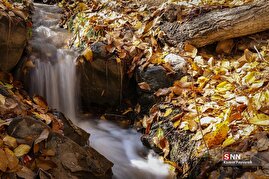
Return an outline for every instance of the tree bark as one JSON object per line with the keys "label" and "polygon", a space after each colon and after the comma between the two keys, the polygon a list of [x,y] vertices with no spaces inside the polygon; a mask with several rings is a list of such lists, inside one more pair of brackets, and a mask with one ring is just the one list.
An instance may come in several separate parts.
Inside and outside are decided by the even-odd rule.
{"label": "tree bark", "polygon": [[201,47],[219,41],[232,38],[239,37],[263,31],[269,29],[269,1],[265,0],[261,0],[258,2],[254,2],[250,4],[238,7],[222,9],[218,10],[214,10],[203,15],[195,18],[180,25],[178,22],[166,22],[161,25],[161,29],[166,33],[168,42],[174,45],[182,44],[186,42],[191,44],[197,47]]}

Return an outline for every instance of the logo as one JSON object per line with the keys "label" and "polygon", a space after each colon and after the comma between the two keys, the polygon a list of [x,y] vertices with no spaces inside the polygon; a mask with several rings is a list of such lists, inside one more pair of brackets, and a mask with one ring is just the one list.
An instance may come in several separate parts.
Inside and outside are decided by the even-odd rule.
{"label": "logo", "polygon": [[238,166],[249,165],[247,166],[253,165],[253,164],[249,157],[244,156],[243,154],[236,152],[224,152],[222,156],[223,164],[225,166]]}
{"label": "logo", "polygon": [[227,161],[230,160],[241,160],[241,154],[237,153],[224,152],[223,155],[223,160]]}

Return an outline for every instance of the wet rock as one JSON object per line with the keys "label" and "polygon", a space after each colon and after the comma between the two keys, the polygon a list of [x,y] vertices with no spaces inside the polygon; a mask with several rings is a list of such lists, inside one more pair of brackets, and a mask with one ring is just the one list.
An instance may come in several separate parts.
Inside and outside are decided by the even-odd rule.
{"label": "wet rock", "polygon": [[81,104],[83,109],[90,109],[92,105],[96,105],[106,106],[104,105],[113,106],[119,106],[123,98],[127,95],[126,92],[129,92],[128,88],[130,83],[126,74],[126,66],[124,62],[117,62],[115,57],[108,53],[105,48],[105,44],[99,42],[91,45],[91,49],[93,53],[93,61],[89,62],[81,57],[78,61],[79,61],[78,65],[77,70],[80,76],[80,88]]}
{"label": "wet rock", "polygon": [[52,175],[56,178],[96,178],[110,178],[112,174],[111,169],[113,164],[95,151],[89,147],[85,149],[85,148],[81,147],[70,139],[59,134],[55,133],[51,133],[49,139],[47,143],[47,148],[51,149],[56,151],[56,156],[52,158],[52,161],[57,164],[57,167],[52,169]]}
{"label": "wet rock", "polygon": [[149,85],[151,90],[147,91],[143,90],[138,87],[138,92],[139,100],[138,98],[139,103],[143,106],[143,109],[147,109],[151,107],[154,103],[158,102],[157,98],[154,94],[158,89],[170,87],[173,83],[174,81],[180,79],[185,73],[185,67],[186,63],[184,59],[181,57],[177,55],[173,54],[170,54],[166,56],[164,60],[171,65],[175,73],[169,74],[168,73],[164,67],[160,65],[151,65],[145,69],[143,71],[142,67],[139,67],[136,72],[136,79],[137,83],[145,82]]}
{"label": "wet rock", "polygon": [[0,61],[0,69],[4,71],[10,71],[17,64],[21,57],[27,41],[27,32],[26,23],[21,18],[14,16],[16,17],[11,17],[8,15],[4,13],[2,13],[0,17],[0,52],[1,56]]}
{"label": "wet rock", "polygon": [[73,122],[69,119],[65,117],[63,113],[57,111],[53,111],[54,116],[55,115],[63,122],[64,126],[63,133],[64,131],[64,136],[68,137],[69,138],[78,144],[82,146],[84,146],[88,144],[90,134],[85,131],[82,129],[73,124]]}
{"label": "wet rock", "polygon": [[[47,160],[56,165],[49,170],[47,170],[48,174],[42,172],[38,174],[46,177],[44,178],[49,178],[50,175],[56,178],[111,178],[112,174],[111,167],[114,165],[103,156],[90,147],[83,147],[69,138],[58,133],[52,132],[52,130],[44,123],[31,117],[19,117],[12,120],[7,130],[9,135],[16,138],[18,142],[26,143],[30,145],[40,136],[44,129],[46,129],[49,131],[49,135],[46,140],[45,149],[56,152],[54,156]],[[41,160],[38,157],[37,160]]]}

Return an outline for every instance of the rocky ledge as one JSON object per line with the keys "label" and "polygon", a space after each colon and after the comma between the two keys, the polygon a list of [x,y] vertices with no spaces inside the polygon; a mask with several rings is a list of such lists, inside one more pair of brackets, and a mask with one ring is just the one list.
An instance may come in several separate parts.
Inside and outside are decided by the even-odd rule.
{"label": "rocky ledge", "polygon": [[0,127],[1,132],[0,141],[0,174],[1,178],[33,178],[37,177],[44,178],[111,178],[112,174],[112,169],[113,164],[100,154],[88,145],[89,134],[83,130],[77,127],[61,113],[48,108],[47,104],[40,96],[34,96],[32,100],[22,88],[21,84],[17,81],[13,81],[11,74],[0,72]]}

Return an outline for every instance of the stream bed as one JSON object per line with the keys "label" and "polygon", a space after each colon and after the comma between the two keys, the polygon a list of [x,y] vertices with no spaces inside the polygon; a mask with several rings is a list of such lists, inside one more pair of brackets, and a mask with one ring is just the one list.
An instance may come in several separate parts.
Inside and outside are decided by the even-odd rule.
{"label": "stream bed", "polygon": [[71,50],[67,47],[67,43],[71,36],[67,31],[58,27],[58,23],[61,16],[61,10],[56,6],[39,4],[35,4],[35,9],[33,17],[33,36],[30,42],[33,48],[33,52],[30,58],[34,63],[35,67],[31,70],[30,81],[30,87],[29,91],[31,95],[37,94],[44,97],[51,107],[61,111],[77,125],[91,134],[90,139],[90,145],[103,155],[114,163],[113,169],[113,178],[120,178],[136,179],[173,178],[169,170],[169,166],[163,163],[156,154],[144,147],[139,139],[141,135],[132,129],[123,129],[111,122],[102,120],[98,120],[93,117],[83,117],[83,121],[76,112],[77,105],[76,96],[78,83],[76,77],[75,60],[78,54],[75,50]]}

